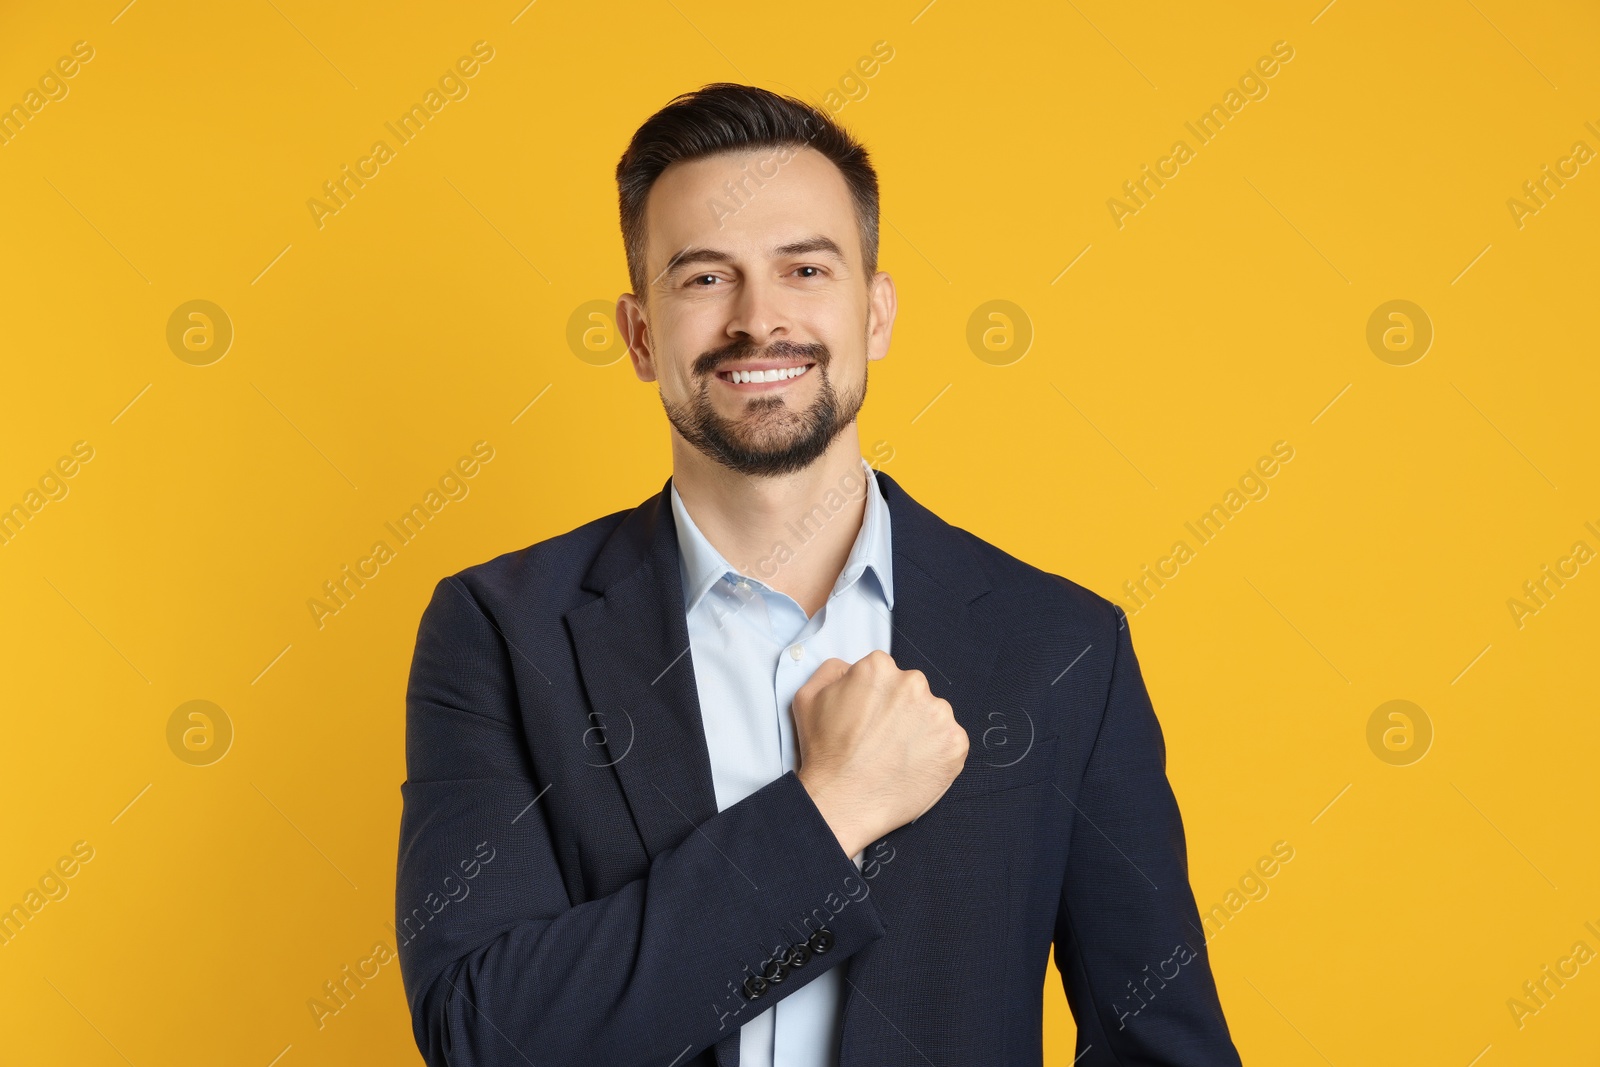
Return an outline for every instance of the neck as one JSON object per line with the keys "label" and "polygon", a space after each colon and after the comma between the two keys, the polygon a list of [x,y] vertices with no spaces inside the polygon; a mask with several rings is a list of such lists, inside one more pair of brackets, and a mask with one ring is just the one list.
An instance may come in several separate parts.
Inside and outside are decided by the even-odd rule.
{"label": "neck", "polygon": [[696,526],[725,559],[742,573],[794,598],[809,618],[826,603],[862,526],[867,498],[857,427],[853,422],[837,435],[823,455],[801,471],[776,477],[752,476],[735,472],[704,456],[672,432],[673,482]]}

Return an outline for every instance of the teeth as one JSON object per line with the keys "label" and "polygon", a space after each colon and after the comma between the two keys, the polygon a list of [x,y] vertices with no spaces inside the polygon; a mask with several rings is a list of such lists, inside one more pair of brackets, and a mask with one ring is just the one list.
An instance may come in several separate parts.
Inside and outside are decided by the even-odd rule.
{"label": "teeth", "polygon": [[739,371],[731,372],[730,379],[736,383],[768,382],[786,380],[798,377],[806,372],[807,366],[794,367],[761,371]]}

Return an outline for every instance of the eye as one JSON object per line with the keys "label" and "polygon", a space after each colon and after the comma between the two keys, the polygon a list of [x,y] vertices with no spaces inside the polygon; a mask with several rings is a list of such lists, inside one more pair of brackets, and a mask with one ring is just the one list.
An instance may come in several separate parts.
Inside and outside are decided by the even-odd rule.
{"label": "eye", "polygon": [[815,273],[809,275],[805,275],[805,277],[820,277],[822,273],[821,269],[814,266],[803,266],[796,269],[798,271],[810,271]]}
{"label": "eye", "polygon": [[697,287],[710,287],[699,284],[708,280],[715,283],[718,279],[714,274],[702,274],[691,278],[690,285]]}

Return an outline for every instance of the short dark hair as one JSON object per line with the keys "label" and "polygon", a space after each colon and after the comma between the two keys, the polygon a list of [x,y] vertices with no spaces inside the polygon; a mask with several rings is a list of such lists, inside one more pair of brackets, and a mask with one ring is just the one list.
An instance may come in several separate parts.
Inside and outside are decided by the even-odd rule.
{"label": "short dark hair", "polygon": [[857,217],[862,255],[869,279],[876,271],[879,237],[879,196],[877,176],[865,147],[823,111],[799,99],[736,83],[713,83],[673,99],[638,128],[617,166],[621,227],[632,292],[642,301],[647,301],[645,206],[649,191],[662,172],[673,163],[744,150],[808,146],[817,150],[838,167],[851,193]]}

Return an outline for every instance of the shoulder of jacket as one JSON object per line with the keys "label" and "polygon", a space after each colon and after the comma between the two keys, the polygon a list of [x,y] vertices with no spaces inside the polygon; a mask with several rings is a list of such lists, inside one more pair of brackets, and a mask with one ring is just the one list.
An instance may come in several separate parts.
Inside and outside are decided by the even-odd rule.
{"label": "shoulder of jacket", "polygon": [[570,588],[574,591],[613,532],[634,509],[629,508],[599,517],[568,531],[466,567],[440,580],[438,585],[454,581],[466,586],[482,599],[497,599],[502,596],[515,596],[531,588],[540,589],[541,597]]}

